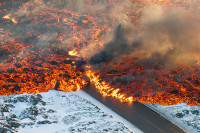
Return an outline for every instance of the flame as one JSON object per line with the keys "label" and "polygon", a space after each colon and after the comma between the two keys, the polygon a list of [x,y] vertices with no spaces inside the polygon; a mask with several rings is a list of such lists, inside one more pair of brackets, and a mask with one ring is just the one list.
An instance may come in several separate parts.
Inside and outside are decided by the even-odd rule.
{"label": "flame", "polygon": [[4,19],[8,19],[12,21],[12,22],[16,24],[17,22],[18,24],[17,20],[13,19],[15,18],[10,18],[10,16],[8,15],[6,15],[2,18]]}
{"label": "flame", "polygon": [[78,53],[76,51],[72,50],[73,51],[69,51],[69,55],[74,56],[78,56]]}
{"label": "flame", "polygon": [[10,19],[11,18],[7,15],[6,15],[2,18],[6,19]]}
{"label": "flame", "polygon": [[130,97],[125,96],[123,93],[119,93],[120,88],[115,89],[115,88],[112,87],[107,83],[105,81],[101,82],[101,78],[100,80],[99,75],[95,76],[95,73],[90,70],[86,72],[86,74],[90,79],[91,83],[95,85],[94,86],[99,90],[99,92],[103,94],[103,96],[111,96],[115,98],[120,100],[122,102],[130,102],[134,101],[133,97],[132,96]]}

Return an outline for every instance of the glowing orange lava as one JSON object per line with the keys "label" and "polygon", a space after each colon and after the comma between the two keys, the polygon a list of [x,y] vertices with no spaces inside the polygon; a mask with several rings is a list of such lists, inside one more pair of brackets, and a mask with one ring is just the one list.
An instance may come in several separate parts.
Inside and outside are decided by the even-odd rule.
{"label": "glowing orange lava", "polygon": [[200,66],[199,62],[191,65],[183,66],[179,66],[173,69],[159,69],[159,68],[148,70],[140,66],[136,66],[139,59],[134,59],[123,57],[124,59],[120,61],[112,62],[103,65],[99,70],[88,63],[89,58],[94,54],[102,50],[104,46],[109,40],[110,35],[119,23],[126,23],[126,20],[131,20],[131,24],[136,27],[136,31],[140,32],[145,28],[139,24],[140,18],[146,7],[150,6],[165,5],[172,6],[176,8],[188,8],[191,6],[195,8],[199,7],[200,1],[180,0],[129,0],[125,1],[117,0],[104,0],[100,2],[97,0],[82,0],[79,2],[68,2],[71,0],[21,0],[12,0],[8,2],[6,1],[1,2],[1,10],[0,43],[0,95],[6,95],[13,94],[45,92],[51,89],[61,90],[67,92],[75,91],[85,87],[90,83],[94,85],[99,92],[106,96],[110,96],[120,100],[122,102],[132,102],[134,101],[154,103],[159,103],[163,105],[170,105],[185,102],[190,105],[200,105]]}

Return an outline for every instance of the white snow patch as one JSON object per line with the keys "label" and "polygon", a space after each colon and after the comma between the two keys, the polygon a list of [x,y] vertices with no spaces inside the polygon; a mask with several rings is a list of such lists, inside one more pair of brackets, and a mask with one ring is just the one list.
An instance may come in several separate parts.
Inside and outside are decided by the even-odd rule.
{"label": "white snow patch", "polygon": [[188,105],[185,103],[183,103],[175,105],[167,106],[163,106],[159,104],[144,103],[144,105],[145,105],[152,109],[163,116],[164,117],[170,121],[184,130],[185,132],[190,133],[200,133],[200,106],[192,106]]}
{"label": "white snow patch", "polygon": [[81,133],[101,133],[105,132],[112,133],[143,133],[133,125],[105,106],[93,98],[89,95],[82,91],[72,92],[67,93],[65,92],[50,90],[49,92],[33,94],[10,95],[8,96],[0,96],[0,106],[8,106],[9,112],[2,112],[5,114],[1,118],[0,127],[4,122],[9,123],[8,119],[11,118],[12,113],[16,115],[16,118],[15,118],[20,125],[18,128],[13,128],[13,130],[19,133]]}

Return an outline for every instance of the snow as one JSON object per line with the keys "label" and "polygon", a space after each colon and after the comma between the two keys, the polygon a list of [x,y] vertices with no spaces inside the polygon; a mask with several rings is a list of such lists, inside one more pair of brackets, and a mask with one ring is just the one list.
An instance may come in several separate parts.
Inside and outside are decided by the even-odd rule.
{"label": "snow", "polygon": [[[93,98],[89,95],[82,91],[72,92],[67,93],[65,92],[50,90],[49,92],[34,94],[27,94],[4,96],[0,96],[0,109],[3,115],[0,114],[0,132],[4,130],[8,132],[29,133],[84,133],[101,133],[105,132],[120,133],[140,133],[142,132],[133,125]],[[14,128],[12,125],[13,122],[18,124]]]}
{"label": "snow", "polygon": [[[34,94],[27,94],[3,96],[0,96],[0,132],[7,131],[4,133],[44,133],[42,132],[49,133],[102,133],[106,132],[119,133],[142,133],[142,131],[117,114],[95,99],[83,91],[71,92],[68,93],[54,90],[50,90],[49,92]],[[180,127],[185,131],[189,133],[200,133],[200,106],[190,106],[185,103],[169,106],[163,106],[159,104],[153,104],[145,103],[145,105],[152,109],[163,116],[170,121]]]}
{"label": "snow", "polygon": [[80,91],[79,94],[79,96],[81,96],[88,100],[88,101],[92,101],[91,102],[96,104],[97,106],[98,104],[99,109],[100,107],[102,111],[108,113],[108,114],[112,114],[114,120],[117,121],[124,123],[131,131],[135,131],[137,133],[141,133],[142,131],[137,128],[125,119],[114,112],[110,109],[108,108],[104,105],[89,95],[83,91]]}
{"label": "snow", "polygon": [[158,104],[145,103],[145,105],[152,109],[163,116],[164,117],[170,121],[184,130],[185,132],[190,133],[199,133],[200,131],[200,106],[190,106],[185,103],[183,103],[176,105],[167,106],[163,106],[157,103]]}

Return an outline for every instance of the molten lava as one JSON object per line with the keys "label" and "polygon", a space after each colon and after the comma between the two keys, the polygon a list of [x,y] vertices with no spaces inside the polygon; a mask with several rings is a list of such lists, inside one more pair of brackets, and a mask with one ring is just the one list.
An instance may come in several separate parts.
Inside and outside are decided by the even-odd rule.
{"label": "molten lava", "polygon": [[[2,7],[0,9],[1,13],[0,40],[0,95],[7,95],[12,94],[45,92],[51,89],[61,90],[67,92],[79,90],[87,86],[89,82],[95,86],[97,90],[105,96],[111,96],[123,102],[130,102],[134,101],[154,103],[159,103],[163,105],[170,105],[185,102],[190,105],[200,105],[200,64],[196,62],[192,64],[180,65],[169,69],[165,67],[163,68],[158,65],[156,67],[146,68],[141,63],[141,59],[123,56],[121,60],[109,61],[99,66],[94,66],[89,63],[90,58],[104,48],[104,44],[110,41],[109,37],[119,23],[125,23],[130,20],[132,25],[139,34],[146,28],[140,25],[140,20],[145,8],[150,6],[167,5],[176,8],[188,8],[191,6],[198,8],[200,4],[198,1],[180,0],[127,0],[123,1],[117,0],[104,0],[100,2],[97,0],[80,0],[80,3],[69,0],[16,0],[5,1],[0,3]],[[195,55],[196,60],[200,61],[198,56]],[[196,16],[199,20],[200,17]]]}

